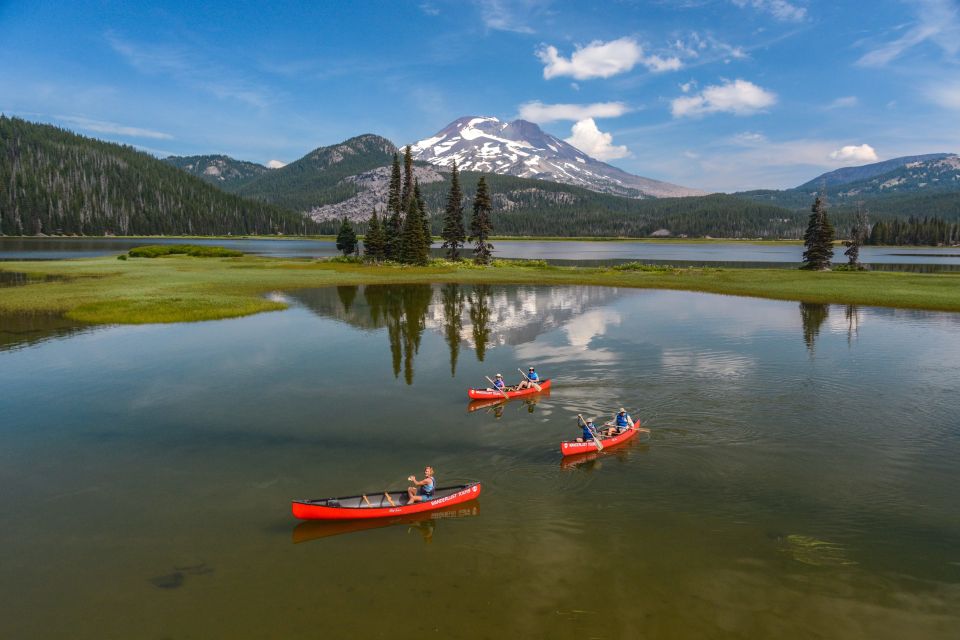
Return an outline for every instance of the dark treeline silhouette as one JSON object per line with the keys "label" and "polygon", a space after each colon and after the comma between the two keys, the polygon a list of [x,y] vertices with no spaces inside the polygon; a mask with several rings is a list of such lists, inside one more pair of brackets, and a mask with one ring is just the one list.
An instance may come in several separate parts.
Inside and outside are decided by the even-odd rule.
{"label": "dark treeline silhouette", "polygon": [[249,200],[226,193],[158,159],[129,147],[80,136],[50,125],[42,125],[0,115],[0,235],[137,235],[298,234],[317,233],[320,227],[306,217],[263,202]]}
{"label": "dark treeline silhouette", "polygon": [[877,221],[872,228],[866,244],[879,245],[927,245],[931,246],[960,244],[960,222],[952,222],[939,218],[919,218],[911,217],[906,220]]}

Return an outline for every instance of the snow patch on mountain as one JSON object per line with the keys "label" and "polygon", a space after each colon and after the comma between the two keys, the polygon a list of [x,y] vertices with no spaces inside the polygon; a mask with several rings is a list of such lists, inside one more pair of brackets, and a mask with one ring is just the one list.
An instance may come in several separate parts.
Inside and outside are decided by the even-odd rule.
{"label": "snow patch on mountain", "polygon": [[467,116],[454,121],[436,134],[411,145],[413,158],[448,168],[455,162],[460,170],[488,172],[571,184],[599,192],[637,198],[704,195],[701,191],[630,174],[591,157],[565,141],[544,132],[536,124],[520,119],[505,123],[494,117]]}

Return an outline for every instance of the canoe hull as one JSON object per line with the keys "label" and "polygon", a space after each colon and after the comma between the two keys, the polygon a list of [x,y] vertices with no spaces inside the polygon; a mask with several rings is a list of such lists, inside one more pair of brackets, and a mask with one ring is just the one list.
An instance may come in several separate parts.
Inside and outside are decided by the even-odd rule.
{"label": "canoe hull", "polygon": [[471,399],[478,400],[483,400],[506,399],[536,394],[549,389],[551,384],[551,379],[546,379],[539,383],[542,391],[538,391],[533,387],[517,391],[506,391],[506,398],[503,393],[494,391],[492,392],[485,389],[468,389],[468,395]]}
{"label": "canoe hull", "polygon": [[[323,520],[327,521],[360,520],[380,518],[392,518],[448,508],[455,505],[476,499],[481,494],[481,484],[479,482],[465,485],[453,493],[429,501],[410,504],[401,504],[406,497],[400,498],[398,493],[391,493],[396,506],[351,507],[327,505],[328,500],[292,500],[292,512],[295,518],[306,520]],[[378,498],[378,494],[373,494],[369,497]]]}
{"label": "canoe hull", "polygon": [[[561,442],[561,452],[563,456],[570,456],[599,451],[598,450],[595,442],[591,440],[586,442],[567,441]],[[641,429],[639,418],[630,429],[616,436],[602,439],[603,447],[603,451],[616,446],[631,439],[641,431],[646,431],[646,429]]]}

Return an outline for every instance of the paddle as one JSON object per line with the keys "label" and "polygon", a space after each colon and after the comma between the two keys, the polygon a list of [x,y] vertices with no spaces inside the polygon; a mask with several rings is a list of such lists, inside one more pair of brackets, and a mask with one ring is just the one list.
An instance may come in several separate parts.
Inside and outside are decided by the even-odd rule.
{"label": "paddle", "polygon": [[[600,440],[599,435],[595,432],[593,432],[594,437],[593,440],[596,446],[598,451],[603,451],[603,446]],[[577,417],[579,422],[586,426],[586,422],[583,418],[581,414],[578,414]]]}
{"label": "paddle", "polygon": [[524,377],[527,381],[529,383],[534,387],[537,392],[541,392],[542,388],[535,382],[531,381],[527,374],[523,370],[518,368],[518,370]]}
{"label": "paddle", "polygon": [[487,376],[484,377],[491,383],[493,389],[500,391],[500,392],[504,397],[505,398],[509,399],[509,397],[505,391],[505,390],[498,388],[494,382]]}

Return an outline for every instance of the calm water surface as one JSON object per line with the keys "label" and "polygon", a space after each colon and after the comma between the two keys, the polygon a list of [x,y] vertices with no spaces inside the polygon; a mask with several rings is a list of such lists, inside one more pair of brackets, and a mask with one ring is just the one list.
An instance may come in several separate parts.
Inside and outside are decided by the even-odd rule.
{"label": "calm water surface", "polygon": [[[794,268],[801,262],[803,249],[800,245],[732,243],[668,243],[616,241],[521,241],[499,240],[495,243],[497,258],[543,259],[560,264],[580,265],[613,264],[639,260],[651,264],[669,264],[677,266],[729,266],[775,268]],[[154,238],[136,239],[120,238],[0,238],[0,260],[33,260],[66,259],[118,254],[137,246],[152,244],[180,244],[185,243],[222,246],[257,255],[291,258],[321,258],[339,255],[334,242],[326,240],[268,239],[202,239]],[[877,269],[919,272],[960,271],[960,248],[900,247],[864,247],[861,251],[861,260]],[[835,253],[835,263],[846,263],[842,248]],[[440,244],[434,244],[434,255],[441,256]]]}
{"label": "calm water surface", "polygon": [[[0,320],[0,638],[418,637],[463,638],[956,638],[960,632],[960,468],[960,423],[956,416],[960,371],[960,319],[957,315],[790,303],[688,293],[586,287],[348,287],[273,294],[291,301],[290,310],[210,323],[90,329],[44,318]],[[435,466],[441,484],[476,478],[485,484],[479,502],[432,518],[361,531],[293,521],[288,500],[400,487],[427,463]],[[652,429],[652,437],[585,459],[561,462],[559,441],[576,434],[574,414],[607,415],[622,403]],[[530,362],[556,381],[549,396],[495,406],[469,405],[464,390],[498,371],[513,379]]]}

